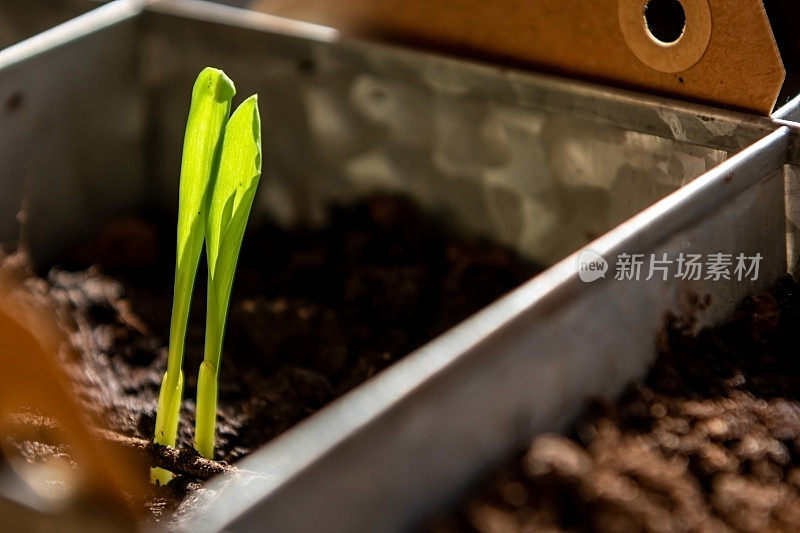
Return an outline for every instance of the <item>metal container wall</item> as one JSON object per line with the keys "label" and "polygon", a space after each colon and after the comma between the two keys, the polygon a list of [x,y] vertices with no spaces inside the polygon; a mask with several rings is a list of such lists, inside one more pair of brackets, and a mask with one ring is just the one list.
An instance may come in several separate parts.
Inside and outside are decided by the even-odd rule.
{"label": "metal container wall", "polygon": [[[198,71],[207,64],[223,68],[236,82],[240,97],[259,92],[263,119],[265,174],[255,213],[289,224],[301,220],[324,224],[325,208],[332,202],[353,201],[377,190],[404,194],[460,232],[486,236],[552,268],[427,345],[241,462],[249,474],[221,479],[204,492],[211,502],[207,511],[181,517],[198,530],[233,530],[392,531],[406,529],[454,498],[490,466],[537,432],[567,427],[588,396],[616,394],[629,379],[642,374],[655,355],[655,345],[667,313],[694,314],[699,326],[723,319],[736,301],[787,272],[784,179],[793,183],[792,126],[757,117],[388,46],[340,39],[334,30],[187,0],[117,0],[69,23],[0,52],[0,100],[23,102],[0,113],[0,241],[17,238],[17,214],[25,182],[33,252],[43,261],[84,238],[104,220],[148,206],[175,208],[180,153],[189,89]],[[588,285],[577,278],[577,255],[566,257],[591,241],[590,248],[610,261],[621,253],[762,253],[762,277],[754,283],[616,282],[611,276]],[[698,295],[711,297],[712,305],[702,310],[693,305]],[[730,155],[769,135],[731,160]]]}
{"label": "metal container wall", "polygon": [[141,2],[114,2],[0,52],[0,102],[18,102],[0,108],[0,159],[2,166],[0,202],[0,241],[15,241],[19,232],[17,217],[25,190],[30,216],[30,241],[37,258],[45,260],[56,250],[87,235],[98,224],[112,216],[118,216],[144,203],[145,194],[144,169],[145,100],[139,87],[139,53],[136,46],[138,31],[134,18],[141,9]]}
{"label": "metal container wall", "polygon": [[5,48],[78,16],[98,6],[100,2],[99,0],[3,0],[0,10],[0,49]]}
{"label": "metal container wall", "polygon": [[544,264],[553,263],[762,136],[769,127],[760,120],[568,81],[359,42],[335,42],[336,33],[308,26],[293,28],[311,39],[276,33],[275,19],[247,17],[233,10],[193,7],[183,2],[157,2],[146,16],[144,69],[156,131],[162,136],[154,150],[156,183],[174,186],[186,96],[184,91],[197,71],[207,64],[220,65],[236,80],[241,95],[260,92],[265,130],[269,132],[264,154],[267,171],[261,204],[267,212],[287,222],[299,219],[321,221],[328,202],[353,199],[376,189],[410,195],[432,212],[439,213],[462,231],[486,235]]}
{"label": "metal container wall", "polygon": [[[800,265],[800,167],[793,166],[786,166],[784,180],[785,197],[787,220],[787,268],[793,275],[798,276]],[[772,118],[777,122],[792,128],[796,128],[796,123],[800,122],[800,95],[773,113]]]}

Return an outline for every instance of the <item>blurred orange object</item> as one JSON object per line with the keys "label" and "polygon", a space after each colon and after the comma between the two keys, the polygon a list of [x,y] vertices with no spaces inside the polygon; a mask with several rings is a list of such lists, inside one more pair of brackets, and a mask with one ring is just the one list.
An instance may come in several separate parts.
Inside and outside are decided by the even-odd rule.
{"label": "blurred orange object", "polygon": [[144,465],[137,471],[130,458],[122,456],[119,450],[110,448],[97,438],[87,417],[75,399],[67,379],[55,358],[57,351],[68,345],[60,334],[54,319],[47,310],[39,308],[11,290],[12,282],[0,271],[0,404],[0,438],[6,447],[8,438],[35,440],[37,430],[9,422],[21,412],[32,413],[58,421],[64,444],[69,444],[69,458],[78,465],[77,476],[74,468],[55,468],[51,465],[28,464],[12,454],[0,454],[0,523],[15,530],[36,529],[35,525],[58,523],[60,532],[70,530],[65,516],[80,506],[80,518],[74,522],[76,530],[104,530],[90,525],[99,516],[111,517],[114,530],[132,530],[136,528],[135,505],[129,494],[145,494]]}

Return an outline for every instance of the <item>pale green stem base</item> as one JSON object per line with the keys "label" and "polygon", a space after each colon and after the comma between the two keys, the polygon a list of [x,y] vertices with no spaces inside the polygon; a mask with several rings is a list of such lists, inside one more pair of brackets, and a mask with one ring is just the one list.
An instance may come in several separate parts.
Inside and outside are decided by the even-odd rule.
{"label": "pale green stem base", "polygon": [[217,373],[213,364],[207,360],[201,364],[198,376],[195,430],[195,439],[194,446],[198,453],[209,459],[214,459],[216,425],[216,412],[218,392]]}
{"label": "pale green stem base", "polygon": [[[168,372],[164,374],[159,395],[154,442],[166,446],[174,447],[177,440],[177,434],[180,417],[180,408],[183,395],[184,380],[182,370],[179,374],[176,386],[170,391],[168,391],[170,383]],[[172,472],[159,468],[151,468],[150,477],[152,483],[161,486],[166,485],[173,477]]]}

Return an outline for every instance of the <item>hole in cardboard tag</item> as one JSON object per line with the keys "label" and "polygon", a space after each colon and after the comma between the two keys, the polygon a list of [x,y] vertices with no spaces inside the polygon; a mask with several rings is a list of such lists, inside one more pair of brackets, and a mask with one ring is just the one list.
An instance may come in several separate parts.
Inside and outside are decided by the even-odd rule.
{"label": "hole in cardboard tag", "polygon": [[686,26],[686,15],[683,6],[679,0],[649,0],[646,4],[644,10],[644,15],[646,26],[652,37],[660,42],[667,44],[673,43],[679,40],[683,34]]}
{"label": "hole in cardboard tag", "polygon": [[637,58],[652,69],[662,72],[675,73],[687,70],[696,64],[702,57],[710,43],[712,22],[711,10],[707,0],[619,0],[619,23],[627,45]]}

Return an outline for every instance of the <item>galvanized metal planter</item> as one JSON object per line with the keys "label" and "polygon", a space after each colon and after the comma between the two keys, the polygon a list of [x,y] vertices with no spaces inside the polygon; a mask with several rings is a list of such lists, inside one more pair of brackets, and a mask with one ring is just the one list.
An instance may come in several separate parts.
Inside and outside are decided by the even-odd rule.
{"label": "galvanized metal planter", "polygon": [[67,21],[96,7],[100,4],[100,0],[49,0],[4,0],[3,5],[0,9],[0,50]]}
{"label": "galvanized metal planter", "polygon": [[[44,261],[109,218],[147,206],[174,206],[187,91],[195,74],[205,65],[220,66],[234,78],[241,94],[260,93],[263,111],[265,176],[256,212],[287,224],[301,219],[324,224],[325,206],[384,190],[406,195],[459,231],[486,236],[553,267],[240,462],[246,473],[210,483],[207,508],[181,516],[182,526],[208,530],[396,531],[406,529],[454,498],[491,465],[535,433],[568,426],[588,395],[613,395],[652,360],[666,312],[695,314],[699,325],[721,320],[741,296],[762,288],[788,270],[784,182],[793,187],[797,163],[791,126],[772,120],[393,47],[340,39],[334,30],[187,0],[117,0],[65,25],[0,52],[0,100],[23,102],[0,111],[0,241],[15,239],[23,180],[28,179],[31,242],[35,253]],[[616,281],[608,277],[587,285],[578,278],[576,250],[590,242],[590,249],[611,261],[621,253],[759,253],[764,257],[758,282]],[[711,307],[692,308],[693,295],[710,295]]]}
{"label": "galvanized metal planter", "polygon": [[[258,473],[238,479],[221,479],[211,485],[213,503],[207,512],[190,518],[189,524],[210,530],[249,531],[267,524],[276,531],[397,531],[411,528],[432,511],[450,503],[489,468],[536,433],[567,429],[588,396],[616,396],[631,377],[642,376],[655,356],[657,342],[669,314],[695,319],[698,328],[722,321],[744,295],[764,289],[787,272],[783,179],[795,179],[797,166],[785,166],[797,133],[784,128],[684,187],[591,244],[590,249],[611,261],[624,253],[676,257],[680,252],[696,254],[727,253],[763,256],[758,281],[618,281],[608,278],[587,285],[578,278],[576,253],[335,404],[322,415],[303,424],[240,463],[242,468]],[[696,305],[698,297],[711,303],[702,309]]]}

